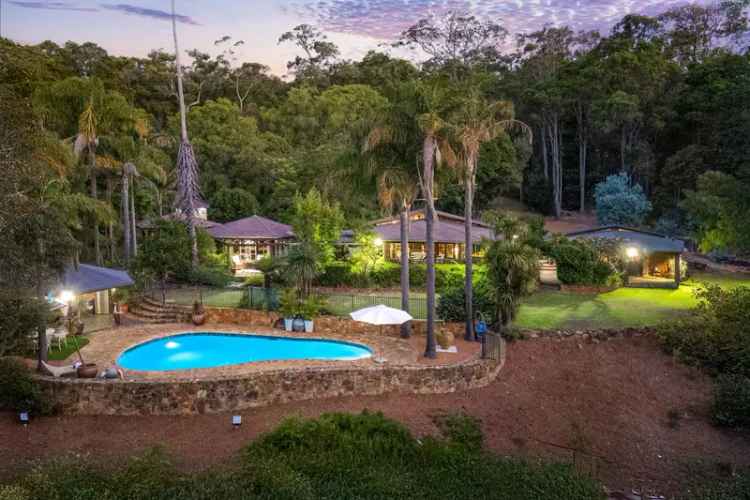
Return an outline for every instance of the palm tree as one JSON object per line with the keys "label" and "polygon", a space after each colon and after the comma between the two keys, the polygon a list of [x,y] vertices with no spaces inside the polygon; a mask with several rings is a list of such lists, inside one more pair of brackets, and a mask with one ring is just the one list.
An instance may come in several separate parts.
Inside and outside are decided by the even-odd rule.
{"label": "palm tree", "polygon": [[130,184],[134,176],[139,175],[136,167],[132,162],[128,162],[123,165],[122,172],[122,194],[121,198],[122,212],[123,238],[123,253],[125,261],[129,262],[132,256],[136,255],[135,240],[135,234],[136,228],[134,224],[135,215],[135,211],[134,207],[131,208],[131,194]]}
{"label": "palm tree", "polygon": [[312,284],[314,280],[322,271],[322,266],[323,256],[319,248],[314,242],[307,241],[303,241],[290,248],[285,260],[285,273],[290,281],[295,281],[298,292],[300,298],[308,298],[312,290]]}
{"label": "palm tree", "polygon": [[458,115],[457,139],[460,149],[459,157],[465,191],[464,201],[465,233],[465,305],[466,309],[465,340],[470,341],[475,339],[473,316],[473,206],[476,184],[476,177],[479,157],[482,144],[494,140],[501,134],[514,130],[522,132],[531,141],[532,133],[530,127],[524,123],[514,119],[513,104],[507,101],[488,102],[476,91],[471,93],[460,105]]}
{"label": "palm tree", "polygon": [[[409,229],[410,219],[409,214],[412,206],[418,194],[417,184],[404,171],[393,169],[388,169],[380,176],[378,184],[378,195],[381,206],[390,212],[398,210],[400,221],[400,244],[401,250],[400,254],[401,274],[400,278],[401,290],[401,306],[404,311],[409,312],[409,295],[410,289],[409,266]],[[410,338],[411,324],[408,322],[401,325],[401,338]]]}
{"label": "palm tree", "polygon": [[181,133],[177,161],[177,195],[175,201],[176,208],[182,213],[186,220],[191,241],[192,267],[194,271],[198,265],[198,249],[197,236],[194,218],[196,204],[200,201],[199,175],[197,161],[191,144],[188,137],[186,109],[183,86],[183,78],[176,24],[175,0],[171,0],[171,6],[173,35],[175,50],[175,59],[180,116]]}
{"label": "palm tree", "polygon": [[[97,127],[97,117],[94,110],[93,97],[79,118],[79,130],[75,142],[74,150],[76,155],[80,155],[85,149],[88,155],[89,165],[90,195],[93,200],[98,199],[97,179],[96,148],[98,144]],[[95,260],[98,265],[102,265],[102,258],[100,246],[100,240],[98,220],[94,217],[93,222],[93,228]]]}
{"label": "palm tree", "polygon": [[536,287],[539,270],[540,251],[527,243],[528,228],[517,219],[504,217],[500,217],[495,224],[495,233],[502,234],[504,238],[493,241],[488,248],[486,256],[488,265],[487,277],[492,287],[496,308],[495,319],[503,328],[507,328],[515,317],[519,304],[519,299],[532,293]]}

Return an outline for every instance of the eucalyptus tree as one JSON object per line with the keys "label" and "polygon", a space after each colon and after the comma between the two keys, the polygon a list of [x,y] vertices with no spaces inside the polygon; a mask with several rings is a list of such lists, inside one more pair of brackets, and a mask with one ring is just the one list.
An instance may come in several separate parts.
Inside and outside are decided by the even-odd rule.
{"label": "eucalyptus tree", "polygon": [[177,189],[175,205],[185,218],[191,243],[191,264],[194,271],[199,265],[199,256],[197,234],[195,224],[195,212],[197,204],[201,199],[200,191],[198,166],[194,151],[188,137],[187,122],[187,116],[183,86],[183,77],[177,33],[175,7],[175,0],[171,0],[172,16],[172,27],[175,50],[176,71],[180,114],[180,143],[177,158]]}
{"label": "eucalyptus tree", "polygon": [[[84,150],[87,152],[89,164],[90,194],[91,198],[95,200],[98,198],[97,177],[96,150],[99,140],[97,133],[97,119],[94,109],[93,99],[91,99],[81,115],[79,119],[79,128],[75,143],[75,150],[76,154],[81,154]],[[102,265],[102,257],[100,245],[100,237],[98,221],[94,218],[93,223],[94,247],[95,261],[98,265]]]}
{"label": "eucalyptus tree", "polygon": [[132,256],[137,255],[135,235],[136,229],[134,222],[135,216],[135,208],[131,202],[132,193],[130,187],[133,178],[139,174],[135,164],[128,162],[122,166],[122,190],[121,203],[123,234],[123,253],[125,261],[129,262]]}
{"label": "eucalyptus tree", "polygon": [[314,26],[307,24],[302,24],[295,27],[290,31],[283,33],[278,40],[278,44],[290,42],[304,51],[306,57],[296,56],[294,60],[287,63],[287,68],[300,80],[308,78],[320,83],[324,72],[330,67],[340,53],[338,48],[334,43],[327,40],[327,36]]}
{"label": "eucalyptus tree", "polygon": [[464,199],[465,237],[465,302],[466,312],[465,339],[469,341],[474,340],[473,311],[473,205],[476,187],[477,168],[482,144],[494,140],[500,135],[513,131],[522,134],[531,144],[532,132],[528,125],[514,118],[513,104],[508,101],[488,102],[475,88],[460,102],[454,119],[456,124],[455,137],[459,147],[457,164],[460,169],[465,191]]}

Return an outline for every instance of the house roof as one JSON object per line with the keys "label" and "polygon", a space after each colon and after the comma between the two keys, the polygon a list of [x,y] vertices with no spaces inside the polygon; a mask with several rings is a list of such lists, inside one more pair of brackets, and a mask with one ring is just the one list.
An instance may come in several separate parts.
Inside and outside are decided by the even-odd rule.
{"label": "house roof", "polygon": [[643,251],[649,253],[660,252],[677,253],[681,253],[685,251],[685,245],[683,240],[676,239],[656,233],[620,226],[608,226],[569,233],[565,235],[572,239],[582,238],[587,239],[616,239],[621,240],[625,243],[639,248]]}
{"label": "house roof", "polygon": [[277,222],[261,216],[255,215],[254,216],[234,221],[209,229],[208,231],[214,238],[221,239],[287,239],[294,238],[294,234],[292,230],[291,226]]}
{"label": "house roof", "polygon": [[130,286],[134,284],[133,280],[127,272],[123,270],[102,267],[86,264],[79,264],[77,268],[72,265],[68,266],[65,271],[61,283],[61,288],[80,294]]}
{"label": "house roof", "polygon": [[[436,220],[434,227],[434,241],[437,243],[464,243],[465,239],[465,228],[463,224],[458,223],[446,220]],[[400,241],[400,223],[375,226],[374,231],[385,241]],[[426,242],[426,223],[423,219],[410,222],[409,229],[409,240],[412,242]],[[484,238],[492,239],[493,235],[491,230],[485,227],[478,227],[476,224],[473,230],[473,240],[478,243]]]}
{"label": "house roof", "polygon": [[[443,220],[463,224],[465,219],[461,216],[442,211],[436,210],[437,220]],[[397,216],[392,216],[373,221],[370,223],[376,226],[383,224],[398,223],[401,217]],[[409,215],[411,220],[424,219],[425,209],[419,209],[417,210],[410,211]],[[490,228],[490,225],[480,220],[474,219],[473,224],[480,227]]]}

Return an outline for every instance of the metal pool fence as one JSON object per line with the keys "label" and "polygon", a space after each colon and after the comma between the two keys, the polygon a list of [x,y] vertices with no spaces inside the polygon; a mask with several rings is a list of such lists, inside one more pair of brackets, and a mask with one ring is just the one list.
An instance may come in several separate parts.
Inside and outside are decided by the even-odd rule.
{"label": "metal pool fence", "polygon": [[[334,293],[319,293],[320,298],[325,299],[325,308],[329,313],[339,316],[345,316],[354,311],[366,307],[383,304],[397,309],[401,309],[401,298],[399,294],[390,295]],[[279,303],[279,290],[274,288],[268,289],[261,287],[247,287],[247,302],[245,306],[251,309],[260,309],[277,310]],[[426,319],[426,297],[410,297],[410,314],[417,319]]]}

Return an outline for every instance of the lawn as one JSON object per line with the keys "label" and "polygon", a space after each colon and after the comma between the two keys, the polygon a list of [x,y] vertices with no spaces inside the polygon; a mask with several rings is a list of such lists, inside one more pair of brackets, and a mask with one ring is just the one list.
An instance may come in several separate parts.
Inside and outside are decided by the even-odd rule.
{"label": "lawn", "polygon": [[599,294],[581,294],[551,291],[542,291],[525,300],[520,310],[516,325],[523,328],[537,329],[634,327],[652,325],[683,313],[697,304],[694,293],[702,282],[717,284],[723,287],[750,285],[750,277],[700,273],[694,276],[676,290],[621,288],[612,292]]}
{"label": "lawn", "polygon": [[89,339],[85,337],[76,337],[75,339],[71,338],[66,338],[60,349],[57,348],[57,342],[52,343],[48,352],[48,360],[61,361],[66,359],[76,351],[76,341],[78,347],[82,348],[89,343]]}

